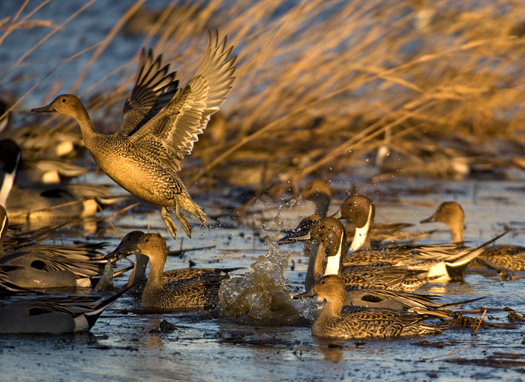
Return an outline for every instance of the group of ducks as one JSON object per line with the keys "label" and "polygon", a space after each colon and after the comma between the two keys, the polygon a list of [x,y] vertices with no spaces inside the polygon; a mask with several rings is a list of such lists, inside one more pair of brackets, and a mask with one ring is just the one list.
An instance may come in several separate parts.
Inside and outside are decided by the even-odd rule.
{"label": "group of ducks", "polygon": [[[327,305],[312,327],[312,334],[325,337],[359,338],[422,335],[440,332],[439,328],[423,323],[423,319],[430,316],[451,317],[445,306],[413,292],[428,282],[462,281],[464,269],[474,264],[502,271],[525,271],[525,247],[513,245],[490,245],[504,233],[476,247],[468,247],[463,243],[464,211],[459,203],[450,201],[440,204],[435,213],[420,223],[440,222],[448,225],[451,235],[451,243],[423,245],[403,243],[395,244],[396,240],[412,240],[426,233],[411,235],[402,231],[408,224],[374,224],[375,206],[367,196],[356,194],[349,196],[334,215],[326,217],[331,197],[331,192],[327,183],[321,180],[314,180],[306,185],[300,198],[315,202],[315,214],[304,219],[281,243],[305,240],[305,252],[309,258],[305,281],[306,292],[294,297],[301,298],[317,295],[327,301]],[[357,311],[342,309],[346,305],[353,306]]]}
{"label": "group of ducks", "polygon": [[[374,223],[374,204],[364,195],[351,195],[334,216],[326,217],[331,195],[326,183],[314,182],[307,185],[301,196],[316,203],[316,214],[307,218],[283,242],[305,240],[305,251],[309,261],[305,282],[306,292],[294,297],[301,298],[317,295],[328,302],[313,324],[312,331],[315,336],[352,338],[389,337],[439,333],[440,329],[422,321],[428,315],[448,317],[445,305],[411,292],[430,281],[461,279],[463,270],[476,259],[489,266],[509,269],[523,261],[523,248],[506,249],[505,256],[488,246],[494,239],[473,249],[462,244],[462,226],[445,203],[426,221],[439,221],[449,224],[454,240],[450,244],[389,246],[371,249],[382,241],[394,237],[413,240],[409,233],[403,232],[404,225],[379,225]],[[172,236],[176,238],[176,227],[169,214],[173,210],[185,233],[191,237],[191,227],[181,210],[186,210],[208,226],[204,212],[192,199],[177,173],[183,158],[191,153],[194,143],[206,127],[211,115],[217,111],[231,89],[236,57],[230,57],[233,50],[217,33],[210,35],[205,56],[194,76],[184,88],[179,88],[175,73],[150,51],[142,51],[136,83],[124,107],[123,123],[118,134],[107,135],[97,132],[84,106],[76,96],[68,94],[58,96],[51,104],[32,110],[36,112],[56,112],[74,118],[79,124],[85,146],[104,172],[125,189],[145,201],[161,207],[161,215]],[[214,309],[219,301],[219,288],[232,269],[189,268],[164,271],[167,255],[167,242],[159,234],[134,231],[127,234],[112,253],[105,255],[92,245],[62,246],[46,246],[36,243],[17,248],[4,248],[0,260],[0,287],[7,293],[21,293],[43,288],[95,286],[101,291],[116,276],[129,269],[113,270],[116,261],[131,254],[136,255],[127,288],[106,299],[88,296],[53,299],[42,297],[4,304],[0,309],[0,333],[87,331],[107,306],[126,291],[138,295],[144,309]],[[0,214],[3,223],[2,238],[6,238],[7,214],[2,206]],[[150,269],[147,279],[145,271],[149,261]]]}
{"label": "group of ducks", "polygon": [[[176,227],[169,214],[172,209],[186,234],[191,237],[191,228],[182,211],[186,210],[200,219],[205,226],[209,225],[202,209],[194,202],[177,174],[182,159],[191,153],[194,143],[206,127],[211,115],[217,111],[230,91],[234,73],[236,56],[232,56],[233,46],[227,46],[226,38],[220,39],[217,31],[210,33],[205,56],[188,84],[181,89],[175,72],[170,72],[170,66],[162,64],[162,55],[155,57],[151,50],[141,52],[137,77],[134,87],[124,106],[123,122],[118,134],[108,135],[98,132],[79,98],[70,94],[59,95],[51,104],[31,110],[37,113],[56,112],[73,118],[79,124],[84,144],[103,171],[125,189],[145,201],[161,207],[161,215],[172,236],[176,238]],[[117,260],[86,248],[80,248],[78,254],[73,247],[62,246],[58,249],[35,244],[16,248],[6,248],[0,264],[0,287],[7,293],[27,292],[36,288],[73,287],[90,285],[96,280],[100,283],[119,273],[112,271],[112,264]],[[17,303],[4,304],[0,309],[1,323],[0,332],[62,332],[88,329],[107,305],[114,300],[114,296],[107,300],[97,301],[86,297],[76,305],[77,299],[47,302],[41,299]],[[172,308],[177,295],[162,291],[166,244],[159,235],[141,234],[139,241],[134,233],[127,236],[119,248],[123,251],[128,246],[155,248],[150,251],[144,250],[144,256],[155,252],[148,281],[143,287],[142,300],[145,308]],[[30,204],[34,196],[42,196],[42,192],[23,197],[21,190],[13,188],[20,153],[12,154],[13,141],[4,140],[2,153],[12,161],[4,160],[2,186],[0,190],[0,215],[3,219],[4,235],[7,225],[7,216],[14,199]],[[199,281],[210,283],[212,279],[224,277],[223,272],[203,269],[198,276],[195,270],[177,271],[175,278],[179,285],[184,277],[193,281],[185,283],[183,295],[191,295],[191,291],[203,288]],[[195,298],[188,308],[215,306],[217,302],[216,293],[211,293],[209,298]],[[144,278],[145,265],[144,258],[138,258],[132,274],[134,280]],[[138,289],[143,283],[131,281],[130,289]],[[18,313],[17,324],[9,324],[14,313]],[[47,318],[49,314],[64,316],[62,320]],[[55,198],[62,199],[63,193],[55,194]]]}

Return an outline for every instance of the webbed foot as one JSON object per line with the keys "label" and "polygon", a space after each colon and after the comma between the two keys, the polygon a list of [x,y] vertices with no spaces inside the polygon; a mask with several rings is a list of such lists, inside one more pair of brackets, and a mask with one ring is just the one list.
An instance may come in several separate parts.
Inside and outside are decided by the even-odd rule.
{"label": "webbed foot", "polygon": [[165,207],[161,207],[161,214],[162,218],[164,221],[173,238],[176,239],[176,233],[177,229],[173,220],[172,220],[168,211]]}

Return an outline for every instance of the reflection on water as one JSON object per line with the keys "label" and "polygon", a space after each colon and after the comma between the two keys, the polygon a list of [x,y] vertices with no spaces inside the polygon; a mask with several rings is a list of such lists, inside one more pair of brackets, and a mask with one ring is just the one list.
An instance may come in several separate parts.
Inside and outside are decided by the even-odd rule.
{"label": "reflection on water", "polygon": [[[482,329],[473,338],[470,329],[447,330],[441,335],[424,339],[416,338],[382,341],[329,341],[312,338],[308,324],[317,310],[317,303],[311,299],[292,302],[291,295],[302,289],[306,265],[300,244],[279,248],[274,244],[282,229],[293,227],[301,217],[309,214],[312,206],[307,204],[281,209],[275,202],[272,206],[256,205],[255,209],[265,208],[267,216],[274,213],[275,219],[259,224],[265,243],[258,239],[257,230],[243,226],[213,227],[209,230],[195,225],[193,238],[174,241],[169,237],[158,213],[152,213],[150,218],[131,215],[117,216],[111,221],[115,228],[101,226],[108,250],[115,248],[122,234],[134,229],[146,229],[148,225],[168,238],[171,249],[210,247],[214,248],[186,252],[182,257],[168,257],[166,269],[187,266],[190,260],[198,266],[242,267],[222,289],[223,309],[221,318],[211,318],[202,314],[163,314],[141,313],[139,303],[126,296],[115,303],[102,315],[89,336],[10,336],[2,338],[0,369],[6,380],[30,380],[34,373],[37,358],[37,371],[47,379],[67,378],[74,380],[100,377],[127,380],[154,378],[158,380],[230,380],[236,378],[243,380],[281,380],[345,378],[380,378],[385,381],[427,379],[429,374],[448,380],[469,379],[474,373],[483,373],[489,379],[515,379],[521,377],[521,366],[510,368],[491,368],[470,363],[460,364],[449,362],[455,359],[484,359],[493,354],[508,352],[519,358],[523,356],[522,333],[518,325],[516,330],[494,328]],[[501,310],[507,306],[522,314],[525,310],[522,293],[525,286],[523,279],[501,282],[496,272],[471,270],[466,273],[465,282],[426,286],[423,291],[443,294],[443,299],[452,301],[484,296],[484,300],[468,305],[466,309],[481,307],[492,309],[485,319],[498,323],[508,323],[507,313]],[[474,204],[466,192],[458,201],[467,206],[473,218],[467,214],[466,237],[474,243],[478,243],[500,232],[500,223],[509,221],[523,222],[519,184],[508,185],[500,182],[485,189]],[[394,203],[378,203],[378,221],[399,220],[418,221],[427,216],[440,200],[447,198],[441,187],[435,186],[435,194],[408,196]],[[446,241],[448,233],[439,231],[425,241]],[[504,237],[501,241],[524,245],[524,236]],[[175,326],[173,330],[159,330],[163,319]],[[69,238],[61,238],[59,242],[72,240],[83,231],[71,230]],[[127,275],[114,281],[119,287],[125,284]],[[467,182],[454,186],[467,190],[473,187]],[[487,198],[489,191],[501,197],[497,200]],[[308,318],[297,323],[297,317]],[[140,210],[150,207],[141,204]]]}

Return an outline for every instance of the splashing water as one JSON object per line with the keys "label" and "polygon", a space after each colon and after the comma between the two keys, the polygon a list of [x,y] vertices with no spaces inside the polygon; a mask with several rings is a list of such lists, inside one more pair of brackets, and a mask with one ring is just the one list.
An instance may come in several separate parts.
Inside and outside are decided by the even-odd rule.
{"label": "splashing water", "polygon": [[235,276],[228,280],[223,281],[219,290],[220,310],[221,315],[227,317],[234,317],[245,323],[254,324],[294,325],[300,317],[299,312],[294,305],[292,298],[293,292],[286,284],[284,272],[288,265],[289,252],[283,252],[277,244],[283,224],[282,211],[280,206],[279,211],[273,221],[277,227],[274,234],[269,234],[267,226],[263,224],[262,229],[266,235],[265,244],[270,246],[267,254],[258,258],[256,262],[251,265],[253,272],[248,272],[243,275]]}

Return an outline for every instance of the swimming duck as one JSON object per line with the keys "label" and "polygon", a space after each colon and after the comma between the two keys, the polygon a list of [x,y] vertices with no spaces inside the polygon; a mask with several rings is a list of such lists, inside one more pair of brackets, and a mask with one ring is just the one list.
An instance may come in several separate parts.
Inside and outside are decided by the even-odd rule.
{"label": "swimming duck", "polygon": [[[103,268],[108,261],[100,251],[105,247],[103,243],[85,243],[70,245],[39,244],[34,242],[26,243],[17,247],[13,246],[5,250],[2,243],[6,235],[8,220],[4,207],[0,205],[0,226],[2,230],[0,234],[0,265],[5,267],[5,280],[19,287],[29,289],[65,287],[89,287],[96,283],[103,272]],[[115,270],[115,275],[121,274],[124,270]]]}
{"label": "swimming duck", "polygon": [[[150,309],[173,309],[194,310],[213,309],[219,301],[218,294],[220,283],[227,275],[216,274],[214,278],[203,277],[199,278],[191,278],[183,283],[180,276],[192,271],[183,270],[178,276],[176,271],[167,274],[167,282],[164,276],[164,268],[167,256],[166,242],[159,234],[149,233],[143,235],[133,244],[133,236],[128,237],[129,241],[119,252],[125,254],[139,253],[149,258],[150,262],[150,272],[141,297],[142,307]],[[133,275],[133,280],[143,272],[137,267]]]}
{"label": "swimming duck", "polygon": [[504,233],[474,248],[467,247],[462,243],[421,244],[423,245],[411,244],[388,245],[376,250],[371,250],[361,248],[367,244],[369,228],[373,219],[373,205],[367,197],[359,196],[357,203],[350,203],[353,207],[345,211],[345,218],[356,221],[356,233],[349,252],[343,257],[343,266],[379,264],[405,268],[413,270],[423,270],[428,272],[427,277],[444,282],[452,280],[457,281],[463,281],[463,272],[467,265],[482,253],[485,248],[494,241],[507,233]]}
{"label": "swimming duck", "polygon": [[365,307],[366,308],[395,310],[407,312],[415,312],[419,314],[426,314],[444,317],[450,317],[450,313],[447,309],[451,307],[457,306],[473,302],[485,298],[483,297],[461,301],[451,302],[443,302],[437,301],[435,296],[424,294],[383,289],[377,289],[365,288],[363,289],[355,289],[347,290],[345,301],[345,307],[348,306],[359,308]]}
{"label": "swimming duck", "polygon": [[407,336],[434,335],[442,332],[436,327],[423,323],[420,315],[389,310],[368,310],[346,313],[342,313],[343,306],[346,298],[344,282],[338,275],[326,275],[319,279],[308,292],[294,296],[294,299],[316,296],[326,299],[327,303],[320,315],[312,325],[312,335],[320,337],[331,338],[385,338]]}
{"label": "swimming duck", "polygon": [[[487,246],[479,256],[477,261],[485,266],[498,270],[507,269],[505,270],[525,271],[525,247],[516,245],[504,244]],[[420,223],[440,222],[446,224],[450,230],[451,238],[451,242],[463,242],[465,214],[461,205],[454,201],[448,201],[440,204],[432,216],[422,220]]]}
{"label": "swimming duck", "polygon": [[[88,198],[83,196],[81,186],[57,185],[34,184],[29,187],[19,188],[15,182],[21,158],[21,149],[13,140],[3,138],[0,142],[0,162],[3,166],[0,172],[0,204],[5,206],[12,221],[21,223],[41,219],[70,218],[77,217],[94,216],[98,209],[98,205],[92,193]],[[92,192],[92,186],[87,189]]]}
{"label": "swimming duck", "polygon": [[429,232],[410,232],[401,230],[414,225],[410,223],[375,223],[375,205],[368,196],[359,194],[354,194],[345,199],[338,211],[332,216],[340,219],[344,219],[350,222],[350,225],[345,226],[349,238],[353,238],[350,250],[377,248],[381,247],[381,242],[412,241],[420,239],[427,236]]}
{"label": "swimming duck", "polygon": [[106,308],[127,290],[123,290],[106,299],[102,300],[97,296],[71,296],[56,298],[45,298],[39,297],[29,299],[25,298],[17,301],[4,304],[0,304],[0,334],[44,333],[59,334],[89,331]]}
{"label": "swimming duck", "polygon": [[76,96],[68,94],[60,95],[49,105],[31,110],[35,112],[56,112],[74,118],[80,126],[85,145],[104,172],[129,192],[148,202],[161,207],[161,215],[172,236],[176,238],[176,227],[169,214],[169,209],[175,209],[175,215],[189,237],[191,237],[191,227],[182,213],[183,209],[198,217],[205,226],[209,224],[202,209],[193,201],[177,173],[183,158],[191,153],[197,137],[206,127],[211,115],[217,111],[230,91],[234,73],[236,56],[230,57],[233,47],[226,48],[226,37],[221,42],[217,32],[210,36],[205,56],[194,76],[184,89],[178,89],[178,82],[175,78],[175,73],[168,73],[169,65],[162,67],[160,55],[154,61],[151,49],[148,54],[142,51],[136,83],[131,95],[124,105],[124,120],[119,133],[115,135],[107,135],[97,132],[83,104]]}
{"label": "swimming duck", "polygon": [[437,277],[426,277],[426,271],[418,270],[410,270],[398,267],[369,264],[343,267],[342,261],[347,249],[344,226],[338,219],[330,217],[318,220],[311,219],[310,223],[315,222],[311,230],[302,236],[289,236],[282,241],[288,242],[295,240],[310,240],[317,243],[316,251],[310,255],[305,281],[305,289],[310,289],[316,280],[327,274],[339,274],[348,288],[370,288],[409,291],[413,291]]}
{"label": "swimming duck", "polygon": [[8,273],[9,281],[21,287],[30,289],[41,288],[70,287],[92,287],[91,279],[101,275],[106,262],[99,251],[100,247],[98,244],[78,244],[66,246],[46,245],[34,245],[7,252],[0,258],[0,264],[16,267]]}
{"label": "swimming duck", "polygon": [[[135,250],[137,242],[144,236],[144,232],[137,230],[130,232],[124,236],[116,249],[111,253],[107,255],[108,259],[120,258],[129,254],[134,253],[136,257],[133,269],[129,277],[127,286],[131,288],[130,292],[140,297],[142,294],[147,282],[146,269],[149,260],[148,256],[144,255],[139,251]],[[229,278],[229,272],[236,270],[241,268],[195,268],[183,268],[164,271],[162,275],[162,283],[164,288],[170,288],[188,282],[203,281],[209,284],[217,283],[219,286],[222,280]]]}

